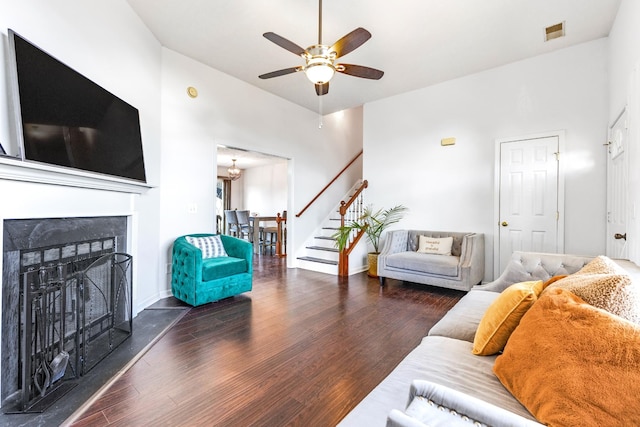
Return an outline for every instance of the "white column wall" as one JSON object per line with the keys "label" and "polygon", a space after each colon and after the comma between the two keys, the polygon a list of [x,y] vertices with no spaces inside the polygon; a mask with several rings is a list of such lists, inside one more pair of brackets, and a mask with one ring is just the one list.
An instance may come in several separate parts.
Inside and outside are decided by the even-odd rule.
{"label": "white column wall", "polygon": [[[138,255],[134,262],[137,287],[134,303],[136,312],[171,292],[167,270],[173,238],[186,233],[213,230],[214,220],[216,161],[215,145],[219,143],[279,155],[290,159],[286,174],[289,193],[287,207],[290,212],[300,210],[362,147],[362,108],[324,117],[323,129],[318,129],[318,115],[162,47],[124,0],[65,1],[27,0],[16,2],[0,0],[2,41],[0,45],[0,60],[6,64],[7,48],[6,28],[11,28],[62,61],[139,109],[148,182],[153,188],[140,195],[63,187],[53,190],[43,184],[24,184],[4,180],[2,186],[4,197],[24,191],[20,197],[40,200],[36,211],[25,215],[43,217],[48,206],[73,200],[69,205],[103,206],[103,202],[114,197],[135,212],[135,243]],[[361,174],[361,168],[353,168],[294,225],[297,232],[289,235],[300,246],[328,211]],[[10,153],[18,153],[18,143],[12,135],[6,72],[4,65],[0,70],[0,141]],[[186,95],[186,86],[196,86],[201,95],[193,100]],[[195,204],[196,213],[188,213]],[[3,204],[12,202],[10,196]],[[310,88],[309,96],[315,96]]]}
{"label": "white column wall", "polygon": [[[318,127],[318,115],[168,49],[163,49],[161,199],[162,220],[160,238],[160,246],[166,263],[170,262],[171,244],[176,237],[189,233],[214,231],[215,222],[215,181],[217,174],[216,148],[218,144],[275,155],[289,159],[286,174],[288,197],[285,208],[291,213],[299,212],[362,148],[362,107],[326,116],[322,128]],[[357,179],[361,178],[361,169],[356,167],[349,170],[312,208],[299,218],[289,213],[288,222],[288,239],[293,253],[300,248],[322,220]],[[199,94],[197,98],[188,98],[186,90],[189,85],[195,87]],[[243,197],[234,208],[247,201],[246,189],[243,185]],[[290,267],[295,266],[296,258],[290,255],[286,260]],[[187,206],[197,204],[197,212],[189,215]],[[248,180],[245,176],[237,182]],[[310,96],[316,96],[310,88]]]}
{"label": "white column wall", "polygon": [[[8,83],[6,70],[8,45],[7,28],[12,29],[53,56],[139,109],[148,183],[154,186],[159,183],[160,127],[160,76],[161,46],[124,0],[103,0],[88,2],[77,0],[53,1],[43,0],[0,1],[0,64],[0,141],[10,154],[18,154],[18,143],[13,135],[9,110]],[[134,309],[136,313],[157,299],[160,291],[159,286],[158,263],[159,191],[151,189],[138,196],[122,192],[87,189],[3,180],[0,187],[3,198],[0,208],[0,219],[17,217],[84,216],[119,214],[134,217],[131,243],[134,252]]]}
{"label": "white column wall", "polygon": [[[640,91],[637,86],[640,81],[640,3],[636,0],[622,0],[617,16],[609,36],[609,51],[608,62],[610,70],[608,124],[611,125],[624,108],[628,107],[629,143],[626,154],[629,164],[629,173],[627,229],[627,241],[629,258],[636,263],[640,263],[640,171],[637,166],[640,162]],[[635,88],[631,81],[636,78]]]}

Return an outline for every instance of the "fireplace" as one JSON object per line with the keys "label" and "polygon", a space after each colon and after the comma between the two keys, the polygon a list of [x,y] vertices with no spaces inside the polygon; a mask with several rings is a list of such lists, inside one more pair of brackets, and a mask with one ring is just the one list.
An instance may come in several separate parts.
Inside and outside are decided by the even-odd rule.
{"label": "fireplace", "polygon": [[1,364],[2,399],[4,412],[40,412],[76,385],[88,371],[132,334],[132,257],[126,253],[127,217],[92,217],[88,218],[61,218],[10,220],[4,220],[3,245],[2,333]]}

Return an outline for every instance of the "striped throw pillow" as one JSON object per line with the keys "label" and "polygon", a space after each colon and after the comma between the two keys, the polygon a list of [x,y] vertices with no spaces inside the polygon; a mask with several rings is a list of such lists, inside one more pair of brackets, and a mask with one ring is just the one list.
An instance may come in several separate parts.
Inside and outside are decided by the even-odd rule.
{"label": "striped throw pillow", "polygon": [[225,250],[221,239],[219,235],[212,235],[214,236],[199,237],[185,236],[186,241],[201,250],[203,259],[209,258],[222,257],[227,257],[228,255]]}

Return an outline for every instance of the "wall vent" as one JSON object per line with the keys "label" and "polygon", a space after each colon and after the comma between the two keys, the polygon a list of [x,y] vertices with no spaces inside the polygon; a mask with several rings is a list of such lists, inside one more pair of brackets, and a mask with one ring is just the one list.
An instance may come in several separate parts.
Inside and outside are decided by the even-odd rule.
{"label": "wall vent", "polygon": [[565,23],[564,21],[562,22],[545,28],[545,42],[548,41],[565,36]]}

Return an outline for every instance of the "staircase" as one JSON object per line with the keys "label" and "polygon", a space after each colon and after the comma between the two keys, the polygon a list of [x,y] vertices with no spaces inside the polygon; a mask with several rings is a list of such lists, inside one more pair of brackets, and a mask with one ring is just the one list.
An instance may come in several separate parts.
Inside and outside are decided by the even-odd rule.
{"label": "staircase", "polygon": [[[343,199],[325,219],[310,239],[306,241],[304,253],[297,257],[299,268],[335,275],[339,275],[339,260],[340,254],[335,245],[335,239],[331,236],[340,228],[341,224],[340,207],[353,198],[362,186],[364,182],[357,182]],[[350,272],[355,272],[367,270],[366,255],[367,249],[364,243],[355,248],[356,250],[352,252]],[[360,198],[359,203],[362,203],[362,196],[360,193]],[[344,220],[350,220],[347,216]]]}
{"label": "staircase", "polygon": [[338,264],[339,252],[335,245],[335,239],[330,236],[340,228],[340,221],[339,214],[337,211],[335,217],[330,217],[326,219],[324,224],[317,230],[310,242],[308,241],[305,247],[305,255],[297,257],[300,268],[336,275],[338,274]]}

